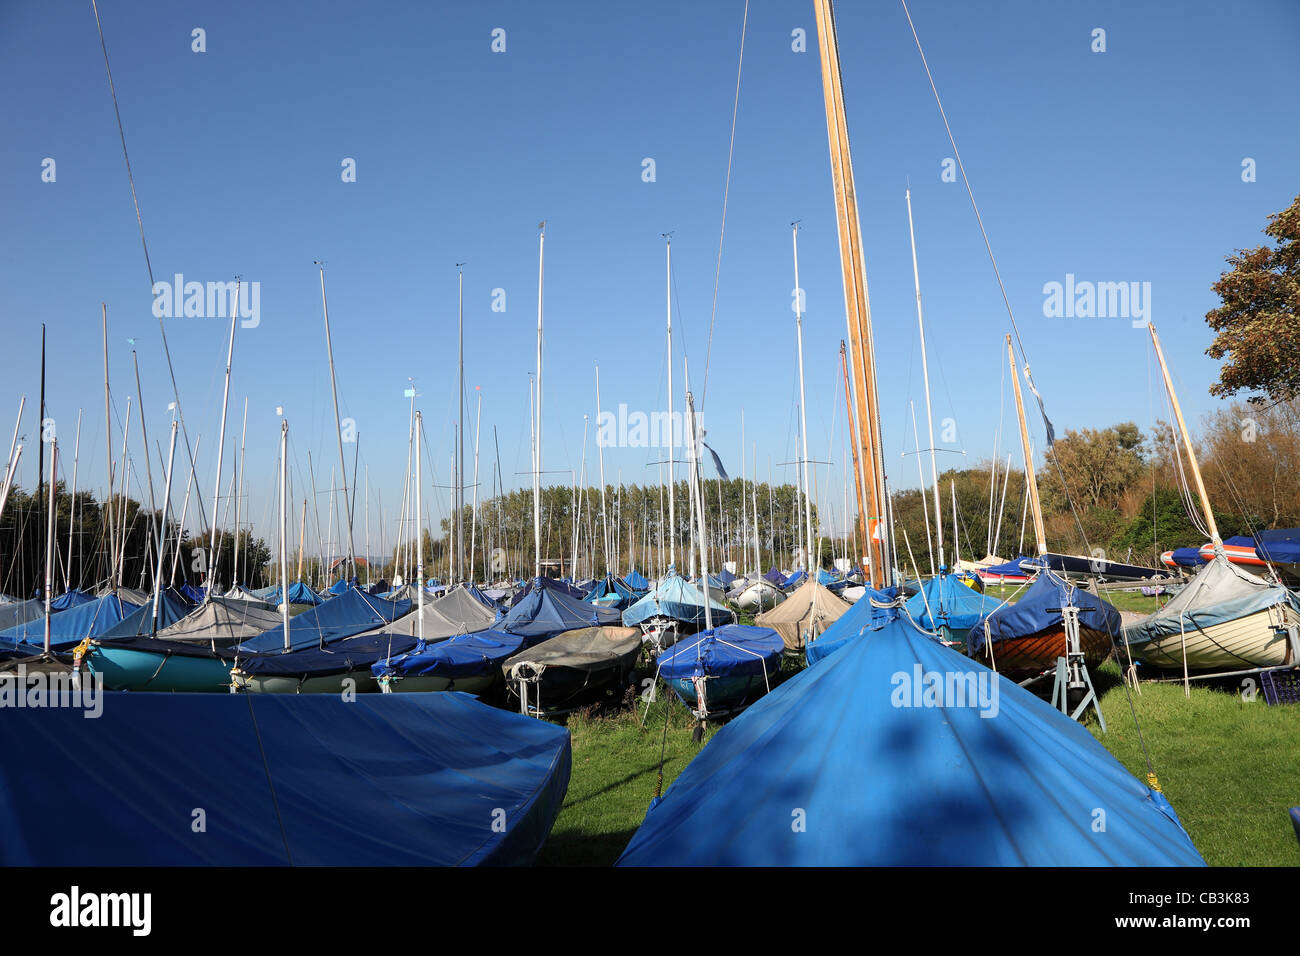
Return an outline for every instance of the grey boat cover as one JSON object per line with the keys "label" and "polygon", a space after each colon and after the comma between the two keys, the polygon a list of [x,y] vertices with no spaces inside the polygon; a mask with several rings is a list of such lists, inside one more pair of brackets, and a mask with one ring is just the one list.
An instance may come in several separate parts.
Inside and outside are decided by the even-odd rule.
{"label": "grey boat cover", "polygon": [[22,601],[11,601],[0,604],[0,631],[30,622],[43,615],[44,607],[42,602],[33,599]]}
{"label": "grey boat cover", "polygon": [[142,590],[123,587],[116,588],[108,587],[97,592],[97,597],[103,597],[114,593],[123,601],[134,605],[138,607],[143,606],[151,600],[152,595]]}
{"label": "grey boat cover", "polygon": [[274,610],[273,606],[251,591],[241,586],[235,586],[225,593],[224,598],[228,600],[244,602],[259,605],[265,608]]}
{"label": "grey boat cover", "polygon": [[511,656],[501,664],[503,673],[508,680],[515,664],[526,663],[535,667],[559,667],[588,672],[606,670],[615,665],[631,666],[639,655],[642,644],[642,633],[639,628],[612,626],[582,628],[565,632]]}
{"label": "grey boat cover", "polygon": [[781,636],[788,650],[796,651],[804,647],[807,637],[815,638],[850,609],[851,605],[838,597],[823,585],[809,578],[780,604],[771,609],[755,616],[755,624],[776,630]]}
{"label": "grey boat cover", "polygon": [[495,611],[476,598],[464,586],[459,586],[433,602],[433,607],[444,617],[453,622],[464,625],[465,632],[487,629],[498,617]]}
{"label": "grey boat cover", "polygon": [[1162,608],[1136,624],[1124,629],[1124,635],[1129,644],[1138,644],[1237,619],[1276,605],[1287,604],[1300,613],[1300,597],[1282,586],[1274,584],[1231,563],[1225,557],[1217,556],[1197,572],[1190,582]]}
{"label": "grey boat cover", "polygon": [[181,620],[158,632],[158,639],[204,644],[214,643],[221,644],[238,643],[262,633],[282,623],[281,614],[256,599],[248,600],[241,598],[217,597],[206,602]]}

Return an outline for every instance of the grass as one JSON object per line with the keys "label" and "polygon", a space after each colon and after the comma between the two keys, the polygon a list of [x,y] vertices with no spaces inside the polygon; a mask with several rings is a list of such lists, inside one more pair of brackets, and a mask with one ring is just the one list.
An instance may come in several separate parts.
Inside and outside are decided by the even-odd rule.
{"label": "grass", "polygon": [[[1151,760],[1162,787],[1206,862],[1213,866],[1300,866],[1300,850],[1286,810],[1300,803],[1300,705],[1268,707],[1260,693],[1253,702],[1244,700],[1236,687],[1192,686],[1189,699],[1179,684],[1144,684],[1133,702]],[[693,718],[678,701],[667,707],[663,689],[642,726],[643,703],[633,710],[629,699],[614,708],[570,715],[566,722],[572,735],[573,763],[567,797],[538,863],[553,866],[608,866],[616,860],[641,822],[657,788],[661,751],[663,755],[663,792],[717,729],[711,721],[702,743],[692,741]],[[1117,665],[1109,661],[1094,675],[1109,733],[1102,734],[1091,713],[1084,724],[1139,780],[1145,780],[1147,768]],[[785,680],[795,672],[787,668],[780,677]]]}
{"label": "grass", "polygon": [[[1268,706],[1259,692],[1253,701],[1243,699],[1239,686],[1191,686],[1190,697],[1184,696],[1183,685],[1144,683],[1132,700],[1150,758],[1162,788],[1206,862],[1213,866],[1300,866],[1300,846],[1287,811],[1300,803],[1300,706]],[[1091,717],[1086,726],[1137,778],[1145,780],[1146,764],[1117,665],[1109,661],[1095,675],[1108,730],[1104,735]]]}

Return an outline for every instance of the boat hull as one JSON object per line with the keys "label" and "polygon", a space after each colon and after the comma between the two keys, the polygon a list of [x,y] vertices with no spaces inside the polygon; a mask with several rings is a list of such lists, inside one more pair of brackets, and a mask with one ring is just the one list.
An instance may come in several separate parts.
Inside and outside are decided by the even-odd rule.
{"label": "boat hull", "polygon": [[667,683],[682,702],[698,717],[715,716],[732,712],[744,706],[766,693],[774,676],[774,671],[765,678],[763,674],[757,674],[721,677],[707,677],[704,682],[703,711],[694,680],[688,677],[666,679]]}
{"label": "boat hull", "polygon": [[771,609],[785,600],[786,595],[775,587],[767,583],[751,585],[737,596],[734,602],[739,609],[746,611],[763,611]]}
{"label": "boat hull", "polygon": [[[231,682],[236,689],[243,692],[289,694],[325,693],[340,694],[346,691],[357,693],[373,693],[379,691],[378,683],[368,669],[310,677],[301,680],[296,677],[248,675],[236,671],[231,673]],[[354,683],[345,688],[344,684],[348,679]]]}
{"label": "boat hull", "polygon": [[[433,675],[418,675],[404,676],[387,682],[388,692],[405,693],[456,691],[479,696],[492,688],[497,675],[489,674],[455,678]],[[384,682],[380,682],[381,690]]]}
{"label": "boat hull", "polygon": [[106,644],[91,647],[83,661],[89,672],[102,677],[106,689],[113,690],[174,692],[224,692],[229,690],[232,662],[215,657],[168,655],[159,652],[117,647]]}
{"label": "boat hull", "polygon": [[1188,672],[1217,672],[1281,666],[1296,663],[1285,628],[1291,625],[1300,627],[1300,614],[1288,606],[1265,608],[1237,619],[1199,628],[1190,622],[1185,634],[1175,634],[1128,645],[1134,660],[1154,669],[1182,672],[1185,658]]}
{"label": "boat hull", "polygon": [[[1057,659],[1067,654],[1067,642],[1063,627],[1054,627],[1031,635],[992,642],[991,657],[986,644],[980,660],[999,673],[1017,681],[1037,676],[1055,667]],[[1085,663],[1090,668],[1100,665],[1113,649],[1110,634],[1080,626],[1080,646],[1085,656]]]}

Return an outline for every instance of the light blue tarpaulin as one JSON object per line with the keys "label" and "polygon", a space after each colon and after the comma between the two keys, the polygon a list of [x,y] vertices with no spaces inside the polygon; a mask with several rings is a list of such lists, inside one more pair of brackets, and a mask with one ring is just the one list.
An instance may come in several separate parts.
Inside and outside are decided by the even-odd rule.
{"label": "light blue tarpaulin", "polygon": [[[109,692],[102,695],[99,719],[86,719],[83,707],[7,709],[4,753],[0,757],[0,785],[5,811],[0,817],[0,865],[93,867],[214,865],[393,866],[532,864],[551,829],[567,788],[571,756],[569,733],[561,727],[487,706],[462,693],[363,695],[345,701],[337,695],[221,694],[164,694]],[[77,820],[77,837],[51,839],[50,821]],[[192,815],[197,800],[206,812],[204,833],[194,833]]]}
{"label": "light blue tarpaulin", "polygon": [[[654,590],[643,597],[622,613],[623,625],[636,626],[652,617],[666,616],[691,625],[701,625],[705,623],[704,593],[701,588],[689,582],[671,570]],[[712,622],[715,627],[734,622],[734,614],[715,599],[711,599]]]}
{"label": "light blue tarpaulin", "polygon": [[[86,638],[97,637],[116,625],[125,617],[137,609],[138,605],[124,601],[113,593],[51,616],[51,649],[56,650],[72,648]],[[44,647],[44,614],[38,618],[0,632],[0,647],[25,643],[31,646]]]}
{"label": "light blue tarpaulin", "polygon": [[[365,593],[357,589],[352,589],[339,596],[289,619],[290,650],[330,643],[390,624],[410,611],[411,601],[392,601]],[[238,645],[240,652],[271,652],[284,650],[284,626],[282,624]],[[291,585],[290,596],[292,600],[293,590]]]}
{"label": "light blue tarpaulin", "polygon": [[721,729],[651,809],[619,860],[619,865],[699,866],[1200,866],[1204,863],[1165,798],[1134,778],[1086,729],[1025,690],[923,634],[904,619],[897,619],[784,683]]}
{"label": "light blue tarpaulin", "polygon": [[[289,585],[288,592],[290,605],[295,604],[316,606],[323,604],[323,599],[303,582],[295,582]],[[277,607],[282,603],[281,588],[277,585],[269,588],[261,589],[252,593],[272,606]]]}
{"label": "light blue tarpaulin", "polygon": [[993,611],[1002,603],[999,599],[981,594],[965,584],[953,574],[945,573],[925,581],[920,591],[907,600],[906,607],[909,614],[921,627],[932,631],[944,626],[956,631],[967,631],[984,615]]}

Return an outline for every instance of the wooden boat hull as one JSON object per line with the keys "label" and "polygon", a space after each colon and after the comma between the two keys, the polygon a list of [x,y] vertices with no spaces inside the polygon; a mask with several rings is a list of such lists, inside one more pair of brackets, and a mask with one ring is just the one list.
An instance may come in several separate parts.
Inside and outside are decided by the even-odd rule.
{"label": "wooden boat hull", "polygon": [[1300,626],[1300,614],[1286,605],[1263,609],[1231,621],[1200,627],[1189,621],[1185,634],[1175,634],[1128,645],[1134,660],[1154,669],[1182,672],[1185,657],[1188,672],[1232,671],[1295,664],[1285,629],[1288,625]]}
{"label": "wooden boat hull", "polygon": [[[1067,654],[1067,643],[1063,627],[1058,626],[1027,636],[993,642],[991,656],[988,643],[978,658],[988,666],[1012,680],[1021,681],[1055,668],[1057,659]],[[1085,656],[1085,662],[1090,669],[1100,665],[1112,651],[1112,640],[1110,634],[1080,626],[1080,646]]]}
{"label": "wooden boat hull", "polygon": [[227,692],[231,683],[230,672],[233,662],[215,657],[172,655],[102,644],[91,646],[83,660],[90,673],[102,676],[106,689],[117,690],[175,692]]}

